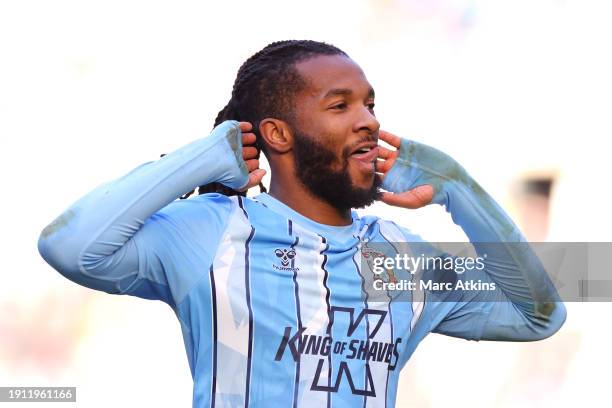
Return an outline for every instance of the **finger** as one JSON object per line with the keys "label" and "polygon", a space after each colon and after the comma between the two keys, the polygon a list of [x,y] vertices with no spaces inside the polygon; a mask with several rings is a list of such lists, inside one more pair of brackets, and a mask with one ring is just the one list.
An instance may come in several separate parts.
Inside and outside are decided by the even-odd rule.
{"label": "finger", "polygon": [[383,130],[379,130],[379,138],[392,146],[399,149],[401,141],[400,137]]}
{"label": "finger", "polygon": [[247,132],[251,130],[252,130],[252,126],[250,122],[239,122],[239,126],[241,131],[243,132]]}
{"label": "finger", "polygon": [[256,141],[256,135],[253,133],[243,133],[242,138],[242,142],[243,146],[246,145],[250,145],[255,143]]}
{"label": "finger", "polygon": [[259,184],[262,180],[266,173],[266,169],[258,169],[249,174],[249,179],[253,186],[255,186]]}
{"label": "finger", "polygon": [[415,209],[420,208],[430,203],[434,195],[434,188],[430,185],[423,185],[405,192],[399,193],[390,193],[386,192],[381,194],[381,200],[387,204],[410,209]]}
{"label": "finger", "polygon": [[244,161],[249,172],[251,172],[255,170],[259,167],[259,160],[255,159],[252,159]]}
{"label": "finger", "polygon": [[377,172],[386,173],[389,171],[393,164],[393,163],[388,160],[377,160],[376,162],[375,169]]}
{"label": "finger", "polygon": [[245,191],[252,187],[257,186],[262,180],[266,173],[266,169],[258,169],[248,174],[250,175],[249,176],[248,182],[246,186],[242,188],[237,190],[238,191]]}
{"label": "finger", "polygon": [[385,173],[390,170],[395,163],[398,154],[397,151],[392,151],[383,147],[379,146],[378,153],[377,167],[376,168],[380,171]]}
{"label": "finger", "polygon": [[392,157],[396,157],[398,153],[397,154],[397,150],[392,151],[384,147],[379,145],[378,148],[378,157],[385,159],[388,159]]}
{"label": "finger", "polygon": [[259,153],[257,148],[250,146],[246,146],[248,147],[243,147],[243,159],[245,160],[258,158]]}

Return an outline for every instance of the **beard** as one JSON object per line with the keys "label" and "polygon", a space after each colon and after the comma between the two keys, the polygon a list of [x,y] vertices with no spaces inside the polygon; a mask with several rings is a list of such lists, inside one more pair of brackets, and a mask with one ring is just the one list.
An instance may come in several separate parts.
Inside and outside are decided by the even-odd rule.
{"label": "beard", "polygon": [[294,142],[295,172],[298,179],[313,195],[325,201],[339,210],[345,210],[353,208],[360,208],[370,205],[381,196],[380,187],[382,183],[381,177],[375,173],[371,188],[361,188],[354,185],[348,170],[350,153],[346,148],[342,154],[342,169],[334,170],[334,164],[337,159],[336,154],[310,136],[294,128]]}

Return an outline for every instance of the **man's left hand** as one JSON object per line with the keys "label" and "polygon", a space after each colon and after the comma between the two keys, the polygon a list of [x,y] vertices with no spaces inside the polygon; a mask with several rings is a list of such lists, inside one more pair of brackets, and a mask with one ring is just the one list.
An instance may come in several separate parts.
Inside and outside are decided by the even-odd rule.
{"label": "man's left hand", "polygon": [[[380,200],[389,205],[412,209],[420,208],[430,204],[434,196],[434,187],[429,184],[424,184],[411,189],[407,191],[394,193],[390,192],[383,192]],[[379,152],[376,167],[376,171],[384,178],[396,162],[399,152],[401,142],[401,138],[388,132],[381,130],[379,133],[379,138],[390,145],[396,148],[396,150],[390,150],[380,145],[378,147]]]}

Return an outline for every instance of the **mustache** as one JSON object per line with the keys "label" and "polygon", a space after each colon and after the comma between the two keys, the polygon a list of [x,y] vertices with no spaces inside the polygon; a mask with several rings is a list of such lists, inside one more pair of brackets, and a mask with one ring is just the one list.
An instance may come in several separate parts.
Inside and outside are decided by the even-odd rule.
{"label": "mustache", "polygon": [[342,153],[343,157],[343,158],[348,159],[348,156],[349,158],[351,152],[359,145],[363,143],[372,142],[378,143],[379,138],[379,134],[378,132],[367,135],[366,137],[360,139],[353,143],[349,146],[345,146]]}

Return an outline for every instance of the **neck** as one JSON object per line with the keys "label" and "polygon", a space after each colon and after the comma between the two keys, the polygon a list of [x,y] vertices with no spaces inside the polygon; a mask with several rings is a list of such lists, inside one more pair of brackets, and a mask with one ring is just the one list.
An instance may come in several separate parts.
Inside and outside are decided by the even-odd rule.
{"label": "neck", "polygon": [[334,226],[345,226],[352,224],[351,209],[342,210],[335,207],[318,197],[314,195],[304,186],[294,180],[290,183],[284,183],[278,178],[272,177],[270,187],[269,194],[289,207],[300,214],[318,223]]}

